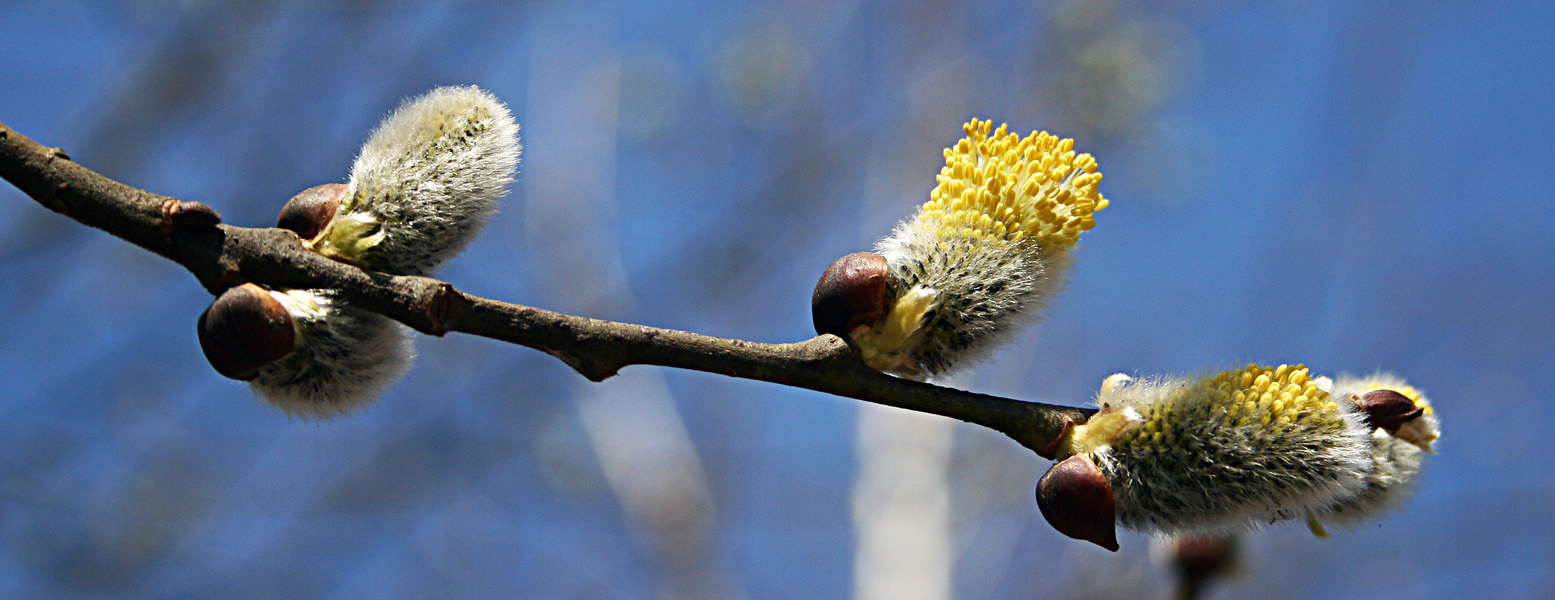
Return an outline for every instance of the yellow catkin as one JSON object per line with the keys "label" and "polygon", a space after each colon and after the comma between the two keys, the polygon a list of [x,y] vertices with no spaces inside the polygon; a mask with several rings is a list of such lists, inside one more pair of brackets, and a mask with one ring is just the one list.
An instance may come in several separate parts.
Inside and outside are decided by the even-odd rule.
{"label": "yellow catkin", "polygon": [[[1343,427],[1343,416],[1335,403],[1330,401],[1329,394],[1312,385],[1310,373],[1304,365],[1280,365],[1272,367],[1253,364],[1240,369],[1221,373],[1208,381],[1211,396],[1217,396],[1224,399],[1210,404],[1224,406],[1227,416],[1245,413],[1255,415],[1264,424],[1294,425],[1321,428]],[[1234,381],[1245,382],[1238,390],[1229,384]]]}
{"label": "yellow catkin", "polygon": [[[1174,404],[1172,409],[1161,408],[1145,413],[1139,427],[1149,444],[1159,443],[1177,422],[1211,421],[1244,428],[1249,426],[1268,429],[1267,433],[1252,434],[1255,439],[1278,435],[1275,430],[1293,427],[1326,430],[1345,428],[1344,415],[1328,394],[1312,385],[1310,373],[1304,365],[1280,365],[1271,367],[1252,364],[1244,368],[1225,371],[1198,381],[1180,392],[1183,398],[1198,398],[1193,402]],[[1103,437],[1079,437],[1076,451],[1090,451],[1112,439],[1110,435]],[[1190,412],[1175,414],[1184,408]]]}
{"label": "yellow catkin", "polygon": [[967,137],[945,152],[946,163],[931,194],[931,200],[923,206],[921,217],[935,222],[945,231],[981,238],[994,238],[1007,243],[1028,240],[1043,251],[1057,251],[1074,246],[1081,232],[1094,227],[1093,213],[1106,207],[1109,202],[1096,191],[1101,176],[1095,158],[1088,154],[1074,154],[1072,139],[1061,139],[1042,131],[1024,137],[1008,132],[1005,124],[993,131],[991,122],[974,119],[963,127]]}

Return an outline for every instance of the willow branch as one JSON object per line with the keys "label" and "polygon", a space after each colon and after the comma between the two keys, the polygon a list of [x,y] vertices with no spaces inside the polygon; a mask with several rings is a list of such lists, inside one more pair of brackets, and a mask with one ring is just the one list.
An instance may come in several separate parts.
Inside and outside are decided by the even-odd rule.
{"label": "willow branch", "polygon": [[990,396],[896,378],[868,368],[843,340],[830,334],[791,344],[758,343],[564,314],[472,296],[436,279],[371,272],[325,258],[305,248],[291,231],[271,228],[244,228],[221,224],[219,214],[204,204],[166,197],[116,182],[75,163],[62,150],[41,145],[0,123],[0,175],[45,207],[154,252],[186,268],[212,295],[247,281],[279,288],[335,289],[351,304],[388,316],[420,332],[437,336],[457,331],[538,349],[558,358],[589,380],[603,381],[628,365],[654,365],[695,370],[798,387],[905,409],[951,417],[997,430],[1050,459],[1065,430],[1086,420],[1093,411]]}

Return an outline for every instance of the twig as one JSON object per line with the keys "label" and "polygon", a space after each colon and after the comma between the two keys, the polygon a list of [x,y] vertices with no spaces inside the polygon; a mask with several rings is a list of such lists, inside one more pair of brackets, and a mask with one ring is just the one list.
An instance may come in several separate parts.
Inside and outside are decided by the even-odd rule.
{"label": "twig", "polygon": [[0,175],[45,207],[158,254],[185,267],[213,294],[247,281],[279,288],[335,288],[351,304],[388,316],[423,333],[440,336],[452,330],[530,347],[554,355],[591,381],[603,381],[629,365],[655,365],[682,368],[799,387],[890,406],[955,418],[999,430],[1042,456],[1052,458],[1058,440],[1067,429],[1086,420],[1095,411],[1008,399],[895,378],[866,367],[840,337],[826,335],[793,344],[765,344],[568,315],[471,296],[435,279],[369,272],[323,257],[306,249],[291,231],[269,228],[244,228],[221,224],[219,215],[207,205],[162,196],[113,181],[73,162],[61,149],[45,147],[0,123]]}

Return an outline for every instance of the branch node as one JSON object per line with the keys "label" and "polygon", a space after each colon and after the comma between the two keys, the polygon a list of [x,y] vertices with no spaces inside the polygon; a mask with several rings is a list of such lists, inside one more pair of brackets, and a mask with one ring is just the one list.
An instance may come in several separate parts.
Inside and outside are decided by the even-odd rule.
{"label": "branch node", "polygon": [[53,160],[57,158],[59,159],[70,160],[70,158],[66,152],[60,147],[51,147],[49,150],[49,161],[51,164]]}
{"label": "branch node", "polygon": [[460,293],[451,284],[444,282],[437,282],[434,286],[434,290],[431,297],[426,304],[425,313],[429,323],[429,334],[441,337],[447,332],[445,322],[451,303],[455,301],[454,296]]}
{"label": "branch node", "polygon": [[596,364],[597,362],[562,351],[550,353],[566,364],[588,380],[595,383],[602,382],[618,374],[620,366],[607,366]]}
{"label": "branch node", "polygon": [[158,223],[158,229],[164,234],[171,234],[176,227],[213,227],[221,222],[221,217],[212,207],[200,202],[184,201],[173,198],[167,198],[161,206],[161,219]]}
{"label": "branch node", "polygon": [[220,289],[212,291],[215,293],[238,284],[244,280],[241,269],[236,263],[225,258],[222,259],[222,272],[220,278]]}
{"label": "branch node", "polygon": [[812,346],[813,360],[820,363],[840,367],[873,369],[865,365],[860,352],[851,344],[842,338],[834,334],[823,334],[805,343]]}
{"label": "branch node", "polygon": [[1061,417],[1063,420],[1063,425],[1061,430],[1058,435],[1054,436],[1049,443],[1040,448],[1033,449],[1039,456],[1051,460],[1055,460],[1058,451],[1061,444],[1074,428],[1075,424],[1073,419],[1066,415]]}
{"label": "branch node", "polygon": [[60,182],[49,196],[44,204],[50,209],[63,215],[67,216],[71,216],[71,210],[69,204],[64,200],[70,187],[69,182]]}

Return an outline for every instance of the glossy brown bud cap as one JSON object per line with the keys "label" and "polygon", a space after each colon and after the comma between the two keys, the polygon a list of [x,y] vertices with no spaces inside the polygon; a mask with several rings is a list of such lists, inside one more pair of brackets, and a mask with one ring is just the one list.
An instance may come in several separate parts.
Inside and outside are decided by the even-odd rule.
{"label": "glossy brown bud cap", "polygon": [[308,241],[318,236],[334,217],[338,208],[348,192],[348,185],[339,183],[332,183],[311,187],[299,193],[290,199],[282,209],[278,217],[277,227],[293,231],[303,240]]}
{"label": "glossy brown bud cap", "polygon": [[248,283],[225,290],[201,316],[198,322],[198,338],[207,359],[217,372],[229,378],[248,381],[256,377],[260,368],[289,354],[295,346],[296,334],[291,317],[282,305],[266,290],[256,284]]}
{"label": "glossy brown bud cap", "polygon": [[817,334],[834,334],[847,339],[849,332],[858,325],[872,323],[886,313],[885,298],[888,278],[886,258],[870,252],[856,252],[837,259],[825,271],[816,285],[812,298],[812,317]]}
{"label": "glossy brown bud cap", "polygon": [[1425,409],[1416,405],[1411,399],[1393,390],[1374,390],[1355,398],[1355,403],[1363,412],[1368,425],[1396,434],[1401,426],[1422,416]]}
{"label": "glossy brown bud cap", "polygon": [[1038,506],[1045,519],[1059,532],[1071,538],[1090,542],[1114,552],[1119,550],[1116,534],[1115,518],[1116,510],[1113,495],[1109,484],[1098,467],[1084,454],[1072,456],[1056,464],[1039,480],[1036,493]]}

